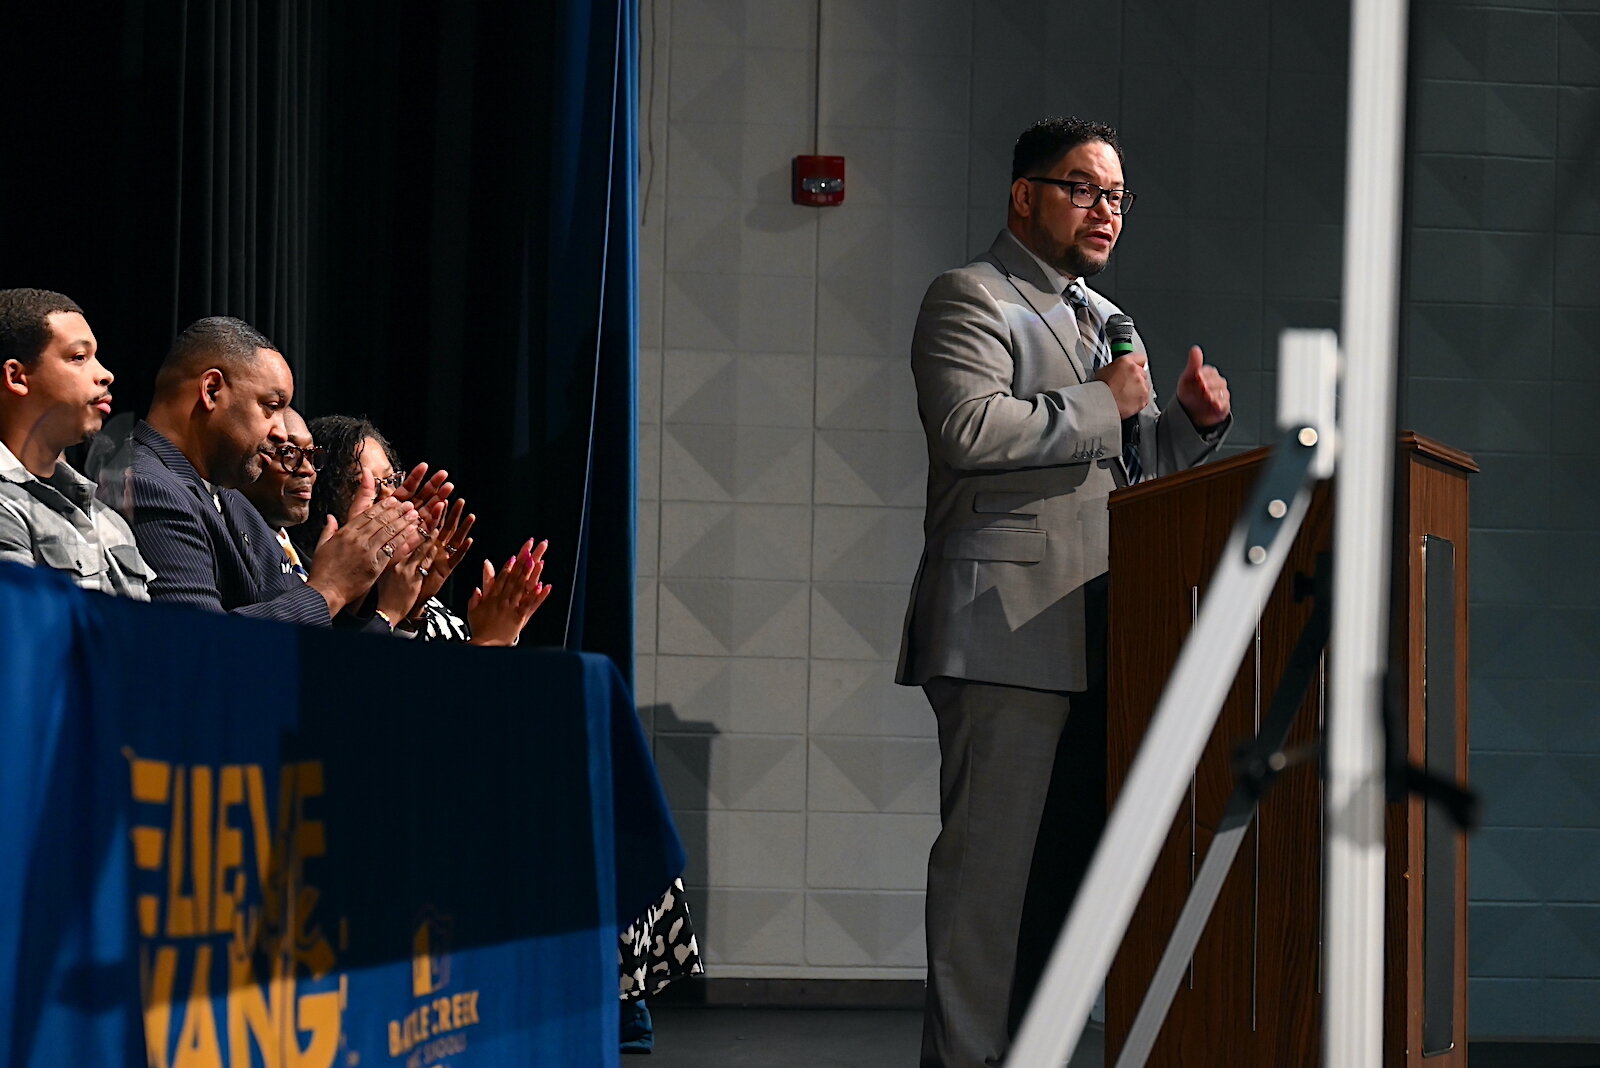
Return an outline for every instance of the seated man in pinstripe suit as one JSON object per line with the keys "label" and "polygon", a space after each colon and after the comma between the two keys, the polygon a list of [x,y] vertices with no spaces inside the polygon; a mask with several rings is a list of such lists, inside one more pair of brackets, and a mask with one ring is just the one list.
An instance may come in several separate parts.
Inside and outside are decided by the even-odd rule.
{"label": "seated man in pinstripe suit", "polygon": [[280,568],[283,552],[272,529],[237,488],[255,481],[278,447],[288,443],[283,414],[293,397],[293,375],[286,361],[268,339],[238,318],[214,317],[197,321],[180,334],[159,370],[150,413],[135,427],[131,485],[132,525],[140,551],[158,574],[149,589],[152,600],[311,625],[326,625],[345,605],[362,599],[395,555],[406,556],[420,543],[419,514],[413,504],[397,497],[381,501],[326,538],[305,582]]}

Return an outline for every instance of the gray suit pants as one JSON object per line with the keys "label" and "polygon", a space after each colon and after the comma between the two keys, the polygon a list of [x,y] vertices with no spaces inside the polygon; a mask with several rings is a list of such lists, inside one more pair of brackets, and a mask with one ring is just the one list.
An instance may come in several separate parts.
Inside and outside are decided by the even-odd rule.
{"label": "gray suit pants", "polygon": [[1082,694],[1049,692],[939,677],[923,686],[937,718],[941,752],[941,831],[930,854],[926,909],[926,931],[929,968],[921,1058],[923,1068],[977,1068],[1001,1063],[1046,962],[1105,820],[1104,686]]}

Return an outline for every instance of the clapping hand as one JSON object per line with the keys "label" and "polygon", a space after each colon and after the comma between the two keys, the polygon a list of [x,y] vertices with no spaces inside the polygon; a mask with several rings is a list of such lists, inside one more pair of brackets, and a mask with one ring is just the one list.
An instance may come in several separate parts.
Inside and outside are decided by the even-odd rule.
{"label": "clapping hand", "polygon": [[[342,528],[332,516],[328,517],[309,571],[307,584],[319,591],[328,603],[330,614],[336,615],[347,604],[360,599],[396,558],[407,559],[425,541],[419,528],[421,519],[412,504],[390,497],[354,512]],[[370,473],[363,473],[362,492],[370,494],[373,485]]]}
{"label": "clapping hand", "polygon": [[413,468],[393,494],[395,499],[411,502],[419,512],[426,513],[431,506],[447,502],[455,486],[448,481],[448,472],[442,468],[427,478],[428,467],[427,463],[420,463]]}
{"label": "clapping hand", "polygon": [[465,556],[474,541],[468,535],[475,522],[475,514],[465,514],[465,500],[457,499],[449,508],[439,523],[433,543],[437,549],[422,571],[424,578],[415,601],[406,614],[414,622],[418,620],[428,600],[436,596],[450,575]]}
{"label": "clapping hand", "polygon": [[468,618],[473,637],[471,643],[477,645],[514,645],[528,621],[549,596],[553,587],[540,581],[547,541],[535,542],[530,538],[498,575],[489,560],[483,563],[481,586],[475,590],[468,604]]}
{"label": "clapping hand", "polygon": [[378,597],[377,609],[393,627],[420,610],[420,605],[427,600],[420,594],[431,577],[431,569],[439,553],[437,541],[426,539],[420,542],[414,551],[404,557],[396,556],[391,565],[378,579],[376,585]]}

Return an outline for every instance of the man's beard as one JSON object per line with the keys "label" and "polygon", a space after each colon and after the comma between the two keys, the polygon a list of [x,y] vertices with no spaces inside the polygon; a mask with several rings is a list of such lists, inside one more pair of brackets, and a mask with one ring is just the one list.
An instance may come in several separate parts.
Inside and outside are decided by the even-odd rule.
{"label": "man's beard", "polygon": [[1040,227],[1035,227],[1033,231],[1034,249],[1041,259],[1057,270],[1074,278],[1086,278],[1094,276],[1104,270],[1109,260],[1109,249],[1104,259],[1091,259],[1085,251],[1075,244],[1063,244],[1055,241]]}
{"label": "man's beard", "polygon": [[1109,252],[1105,258],[1096,261],[1089,258],[1088,254],[1074,244],[1066,247],[1061,265],[1056,268],[1079,278],[1086,278],[1094,276],[1104,270],[1109,260]]}
{"label": "man's beard", "polygon": [[242,457],[235,454],[231,481],[227,483],[218,483],[229,488],[238,488],[252,484],[257,481],[263,472],[267,457],[257,449]]}

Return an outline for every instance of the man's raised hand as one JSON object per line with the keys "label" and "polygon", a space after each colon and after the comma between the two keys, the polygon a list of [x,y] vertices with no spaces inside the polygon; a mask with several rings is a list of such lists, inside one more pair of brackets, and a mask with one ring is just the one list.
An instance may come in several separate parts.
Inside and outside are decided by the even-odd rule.
{"label": "man's raised hand", "polygon": [[1214,427],[1227,419],[1231,411],[1231,401],[1226,380],[1215,367],[1204,363],[1203,352],[1199,346],[1191,346],[1187,363],[1178,381],[1176,396],[1195,427],[1203,431]]}

